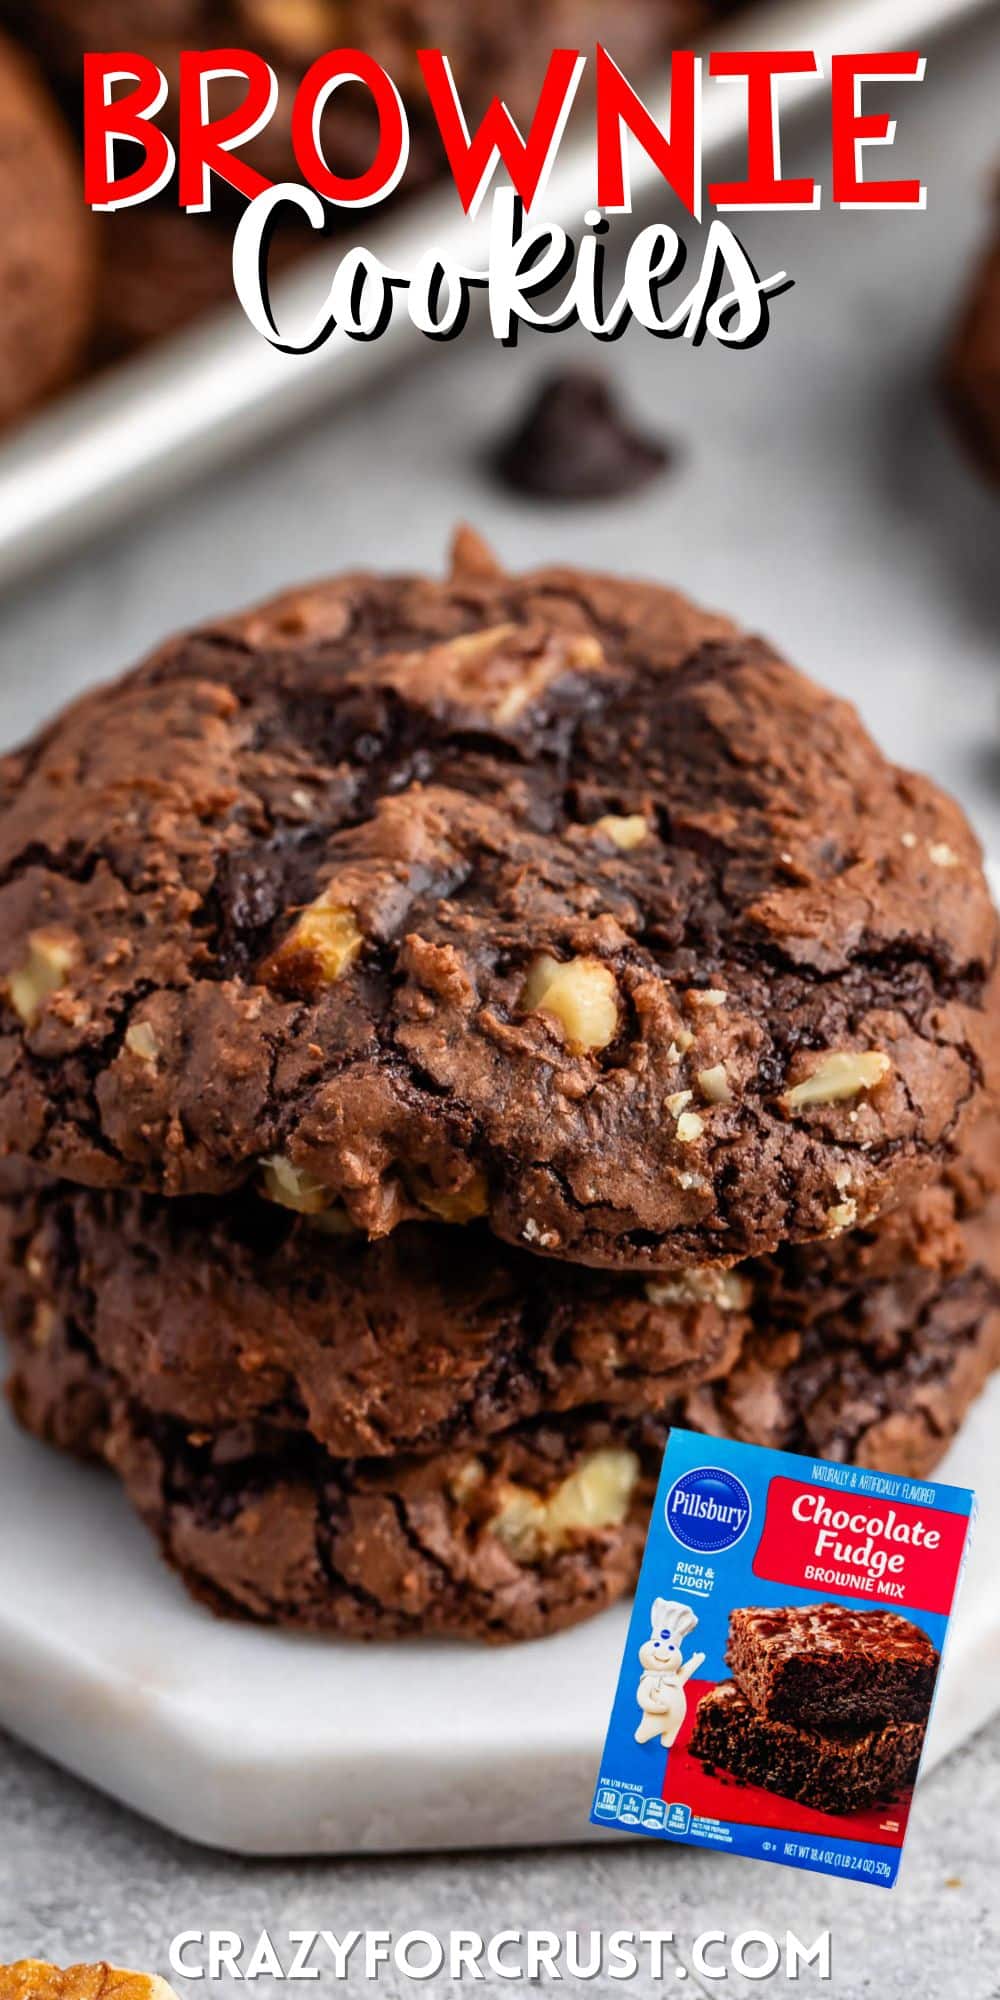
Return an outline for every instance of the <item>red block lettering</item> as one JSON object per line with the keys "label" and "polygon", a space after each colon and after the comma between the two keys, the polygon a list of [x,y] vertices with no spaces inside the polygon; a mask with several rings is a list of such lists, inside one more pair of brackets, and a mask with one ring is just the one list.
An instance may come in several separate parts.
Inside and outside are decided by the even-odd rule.
{"label": "red block lettering", "polygon": [[601,209],[622,212],[630,207],[629,177],[626,132],[632,135],[691,215],[701,219],[701,173],[699,109],[702,61],[690,52],[675,52],[672,59],[668,134],[659,126],[605,48],[598,46],[596,75],[597,95],[597,203]]}
{"label": "red block lettering", "polygon": [[810,178],[781,178],[779,116],[775,79],[786,74],[818,74],[819,66],[814,51],[765,51],[712,54],[709,71],[713,78],[747,78],[747,178],[741,182],[720,182],[709,185],[709,198],[721,209],[762,209],[812,207],[816,205],[816,183]]}
{"label": "red block lettering", "polygon": [[833,198],[841,207],[903,207],[924,208],[927,192],[918,180],[902,179],[866,182],[861,173],[861,149],[865,144],[891,146],[895,137],[895,121],[886,114],[861,114],[861,86],[863,81],[923,81],[926,60],[913,51],[872,55],[834,55],[831,62]]}
{"label": "red block lettering", "polygon": [[[277,101],[278,87],[276,75],[265,59],[244,50],[220,49],[209,52],[182,52],[180,56],[180,130],[178,189],[180,206],[193,211],[207,210],[211,204],[211,175],[217,175],[248,200],[265,191],[272,183],[234,155],[236,149],[256,136],[270,121]],[[235,109],[212,121],[209,116],[209,86],[213,80],[228,78],[246,84],[243,100]]]}
{"label": "red block lettering", "polygon": [[[153,122],[166,100],[168,85],[161,69],[147,57],[129,52],[84,55],[84,198],[94,209],[111,210],[137,205],[159,193],[168,183],[174,168],[174,150],[168,138]],[[116,155],[119,142],[129,142],[142,150],[139,164],[129,173],[116,176]],[[112,101],[113,86],[124,81],[135,85],[127,94]]]}
{"label": "red block lettering", "polygon": [[[403,177],[409,153],[409,130],[401,97],[393,81],[375,60],[361,50],[343,47],[320,58],[308,69],[297,96],[292,117],[292,138],[296,158],[303,173],[319,193],[334,204],[357,207],[369,206],[385,198]],[[370,91],[378,118],[379,135],[374,160],[365,172],[355,177],[344,177],[332,171],[323,153],[320,130],[323,113],[331,95],[340,87],[349,83],[360,83]]]}
{"label": "red block lettering", "polygon": [[571,109],[585,61],[578,51],[565,49],[553,50],[526,140],[522,136],[505,104],[494,96],[475,134],[471,135],[448,61],[438,50],[419,50],[419,63],[461,202],[467,214],[475,213],[499,161],[503,164],[527,211],[544,187]]}

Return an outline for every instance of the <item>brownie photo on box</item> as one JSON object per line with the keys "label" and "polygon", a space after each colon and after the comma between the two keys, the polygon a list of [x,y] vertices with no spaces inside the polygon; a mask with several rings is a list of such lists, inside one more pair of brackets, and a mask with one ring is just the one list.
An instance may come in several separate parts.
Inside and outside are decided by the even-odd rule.
{"label": "brownie photo on box", "polygon": [[787,1608],[744,1607],[732,1611],[726,1659],[741,1689],[761,1716],[769,1720],[803,1725],[828,1737],[849,1737],[894,1722],[927,1722],[940,1657],[925,1633],[910,1621],[893,1612],[856,1612],[834,1603]]}
{"label": "brownie photo on box", "polygon": [[844,1815],[897,1798],[916,1778],[940,1654],[920,1627],[896,1613],[855,1611],[835,1603],[783,1607],[737,1607],[731,1611],[726,1661],[735,1678],[710,1689],[699,1702],[689,1748],[709,1771],[719,1771],[821,1811]]}
{"label": "brownie photo on box", "polygon": [[847,1815],[879,1802],[893,1802],[914,1784],[926,1726],[917,1722],[893,1722],[847,1739],[834,1738],[762,1717],[733,1680],[712,1688],[699,1703],[688,1749],[710,1771],[728,1775],[831,1815]]}

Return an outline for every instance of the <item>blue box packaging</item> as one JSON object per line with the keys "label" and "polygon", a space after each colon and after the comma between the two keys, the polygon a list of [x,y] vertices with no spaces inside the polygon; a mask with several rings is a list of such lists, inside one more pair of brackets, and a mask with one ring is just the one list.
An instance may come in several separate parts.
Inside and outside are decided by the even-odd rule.
{"label": "blue box packaging", "polygon": [[591,1815],[594,1824],[891,1886],[896,1879],[912,1794],[975,1499],[971,1491],[673,1430],[665,1454]]}

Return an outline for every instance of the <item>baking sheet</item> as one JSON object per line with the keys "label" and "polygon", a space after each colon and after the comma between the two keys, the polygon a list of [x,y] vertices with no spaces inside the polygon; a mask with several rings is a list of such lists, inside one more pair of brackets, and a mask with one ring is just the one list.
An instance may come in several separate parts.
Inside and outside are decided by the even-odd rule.
{"label": "baking sheet", "polygon": [[[417,355],[426,345],[399,316],[375,346],[358,345],[337,334],[312,356],[280,355],[252,330],[236,306],[77,390],[0,444],[0,587],[130,517],[142,506],[230,459],[354,388],[405,352]],[[866,51],[919,44],[987,4],[989,0],[783,0],[757,6],[710,33],[711,48],[793,47]],[[415,201],[382,222],[373,210],[362,237],[389,264],[406,271],[429,242],[475,266],[484,260],[490,221],[488,202],[471,222],[464,218],[454,192],[441,191]],[[546,190],[545,216],[571,225],[593,202],[593,146],[585,135],[561,152]],[[704,99],[703,138],[705,161],[742,131],[745,99],[741,90],[710,86]],[[279,313],[294,315],[317,300],[317,274],[311,259],[301,272],[273,289]],[[649,161],[635,151],[631,187],[637,208],[655,192],[658,182]],[[787,103],[804,106],[828,86],[824,78],[790,80]],[[647,99],[666,108],[666,95],[653,81]]]}

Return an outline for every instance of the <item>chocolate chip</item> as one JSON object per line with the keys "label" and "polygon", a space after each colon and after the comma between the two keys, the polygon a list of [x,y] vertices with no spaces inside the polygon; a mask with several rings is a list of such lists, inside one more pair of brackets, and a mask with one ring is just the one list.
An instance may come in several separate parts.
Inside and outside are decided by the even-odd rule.
{"label": "chocolate chip", "polygon": [[663,442],[633,429],[603,378],[588,371],[572,370],[547,378],[511,438],[496,451],[495,468],[502,481],[517,491],[557,500],[607,498],[637,489],[664,468],[671,455]]}

